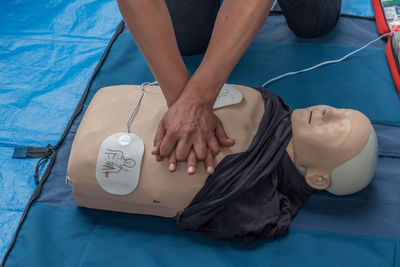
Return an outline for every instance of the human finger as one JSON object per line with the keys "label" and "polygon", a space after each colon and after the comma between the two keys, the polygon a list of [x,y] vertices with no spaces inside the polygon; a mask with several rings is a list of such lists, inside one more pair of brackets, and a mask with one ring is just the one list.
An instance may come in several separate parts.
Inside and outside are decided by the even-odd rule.
{"label": "human finger", "polygon": [[155,155],[156,161],[159,162],[163,161],[164,158],[163,157],[159,155]]}
{"label": "human finger", "polygon": [[220,151],[220,145],[218,141],[215,136],[210,136],[207,141],[207,145],[208,149],[210,149],[214,158]]}
{"label": "human finger", "polygon": [[187,167],[187,174],[191,175],[195,173],[196,171],[197,160],[195,152],[191,149],[188,156],[186,165]]}
{"label": "human finger", "polygon": [[197,159],[201,161],[204,160],[207,154],[207,144],[205,140],[200,135],[199,138],[198,137],[195,143],[194,141],[193,148]]}
{"label": "human finger", "polygon": [[176,169],[177,163],[176,156],[176,152],[174,149],[173,152],[170,154],[168,162],[168,169],[170,172],[174,172]]}
{"label": "human finger", "polygon": [[159,152],[160,156],[164,157],[168,157],[172,152],[177,144],[178,140],[177,136],[173,134],[166,132],[166,133],[161,143]]}
{"label": "human finger", "polygon": [[165,130],[163,120],[161,120],[158,125],[157,131],[153,141],[153,147],[151,153],[154,155],[159,155],[160,151],[160,147],[162,143],[163,139],[165,135]]}
{"label": "human finger", "polygon": [[235,144],[235,140],[231,138],[229,138],[226,134],[222,124],[220,120],[218,118],[215,130],[215,135],[218,141],[221,146],[227,147],[231,146]]}
{"label": "human finger", "polygon": [[192,143],[191,143],[189,138],[180,138],[176,146],[176,153],[177,161],[184,162],[186,162],[190,151],[192,147]]}
{"label": "human finger", "polygon": [[204,165],[206,172],[210,175],[214,173],[215,167],[214,162],[214,158],[210,149],[207,150],[207,155],[204,161]]}

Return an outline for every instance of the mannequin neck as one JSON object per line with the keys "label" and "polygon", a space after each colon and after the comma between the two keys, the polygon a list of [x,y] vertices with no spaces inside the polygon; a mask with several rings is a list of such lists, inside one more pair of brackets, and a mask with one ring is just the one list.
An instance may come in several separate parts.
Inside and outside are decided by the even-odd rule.
{"label": "mannequin neck", "polygon": [[304,177],[306,172],[304,168],[297,165],[296,163],[294,151],[293,144],[293,138],[291,138],[286,148],[286,150],[288,154],[296,168],[303,177]]}
{"label": "mannequin neck", "polygon": [[293,138],[291,137],[288,144],[286,148],[286,150],[290,157],[293,163],[295,163],[293,143]]}

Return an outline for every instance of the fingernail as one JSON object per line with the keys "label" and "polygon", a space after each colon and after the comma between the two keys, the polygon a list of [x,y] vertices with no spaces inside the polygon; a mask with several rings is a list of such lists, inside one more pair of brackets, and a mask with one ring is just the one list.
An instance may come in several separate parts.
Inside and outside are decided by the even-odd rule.
{"label": "fingernail", "polygon": [[169,171],[173,172],[175,170],[175,166],[172,162],[169,166]]}
{"label": "fingernail", "polygon": [[213,169],[210,165],[208,168],[207,166],[207,172],[208,174],[212,174],[213,173]]}
{"label": "fingernail", "polygon": [[151,152],[154,153],[156,151],[157,147],[155,146],[154,145]]}
{"label": "fingernail", "polygon": [[194,167],[193,166],[189,166],[187,170],[187,173],[190,174],[194,173],[195,171]]}

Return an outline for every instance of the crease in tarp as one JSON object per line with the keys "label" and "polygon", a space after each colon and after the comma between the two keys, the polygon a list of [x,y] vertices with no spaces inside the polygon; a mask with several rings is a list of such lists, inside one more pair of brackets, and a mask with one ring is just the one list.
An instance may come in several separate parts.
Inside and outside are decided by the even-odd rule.
{"label": "crease in tarp", "polygon": [[[36,186],[33,176],[38,159],[11,159],[14,146],[44,146],[57,143],[96,65],[121,19],[116,1],[110,0],[95,1],[91,0],[68,2],[59,0],[53,1],[23,1],[0,1],[0,167],[0,258],[2,258],[11,240],[26,205]],[[40,174],[44,172],[42,167]]]}

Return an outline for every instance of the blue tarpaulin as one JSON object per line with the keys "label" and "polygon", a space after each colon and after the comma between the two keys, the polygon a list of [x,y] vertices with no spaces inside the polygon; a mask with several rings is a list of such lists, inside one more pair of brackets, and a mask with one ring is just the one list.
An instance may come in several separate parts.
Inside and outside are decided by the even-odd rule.
{"label": "blue tarpaulin", "polygon": [[[68,158],[68,145],[61,148],[51,175],[43,187],[42,193],[29,212],[7,263],[11,266],[23,265],[23,261],[30,260],[34,266],[79,265],[131,264],[172,266],[194,264],[200,266],[207,264],[220,265],[250,265],[279,264],[283,266],[303,265],[310,266],[323,259],[328,266],[356,265],[362,263],[366,266],[390,266],[398,264],[398,240],[400,236],[397,191],[400,174],[398,128],[376,124],[380,145],[380,160],[374,182],[365,191],[353,196],[337,198],[322,192],[313,195],[295,221],[290,235],[272,242],[262,242],[243,248],[239,243],[210,240],[193,233],[179,232],[168,220],[144,216],[110,213],[76,208],[69,189],[64,183],[66,162]],[[28,1],[8,2],[0,2],[0,163],[0,258],[5,254],[26,205],[36,186],[32,174],[38,159],[11,159],[13,146],[44,146],[57,143],[121,17],[114,1],[44,1],[33,3]],[[292,107],[323,103],[357,108],[365,112],[375,122],[399,126],[398,111],[400,103],[395,93],[383,52],[384,40],[344,63],[276,82],[269,88],[284,97]],[[295,70],[328,59],[336,58],[369,41],[377,36],[374,22],[369,20],[342,18],[333,32],[324,37],[310,40],[298,39],[287,28],[281,16],[271,16],[250,48],[230,77],[229,82],[256,85],[283,72]],[[117,39],[92,85],[86,103],[100,87],[113,84],[136,84],[154,79],[126,30]],[[370,1],[349,1],[343,1],[343,13],[362,16],[372,16]],[[191,72],[196,68],[201,56],[184,58]],[[337,88],[346,88],[340,92],[351,102],[335,97]],[[73,136],[72,131],[64,143],[70,144]],[[278,64],[270,64],[277,60],[284,60]],[[344,262],[338,262],[338,257],[342,257]],[[78,126],[76,121],[71,131]]]}
{"label": "blue tarpaulin", "polygon": [[23,1],[0,1],[0,167],[0,258],[2,258],[9,245],[25,207],[36,186],[33,174],[38,159],[12,159],[13,147],[18,146],[44,146],[57,143],[93,71],[121,18],[116,2],[108,0],[62,1]]}

